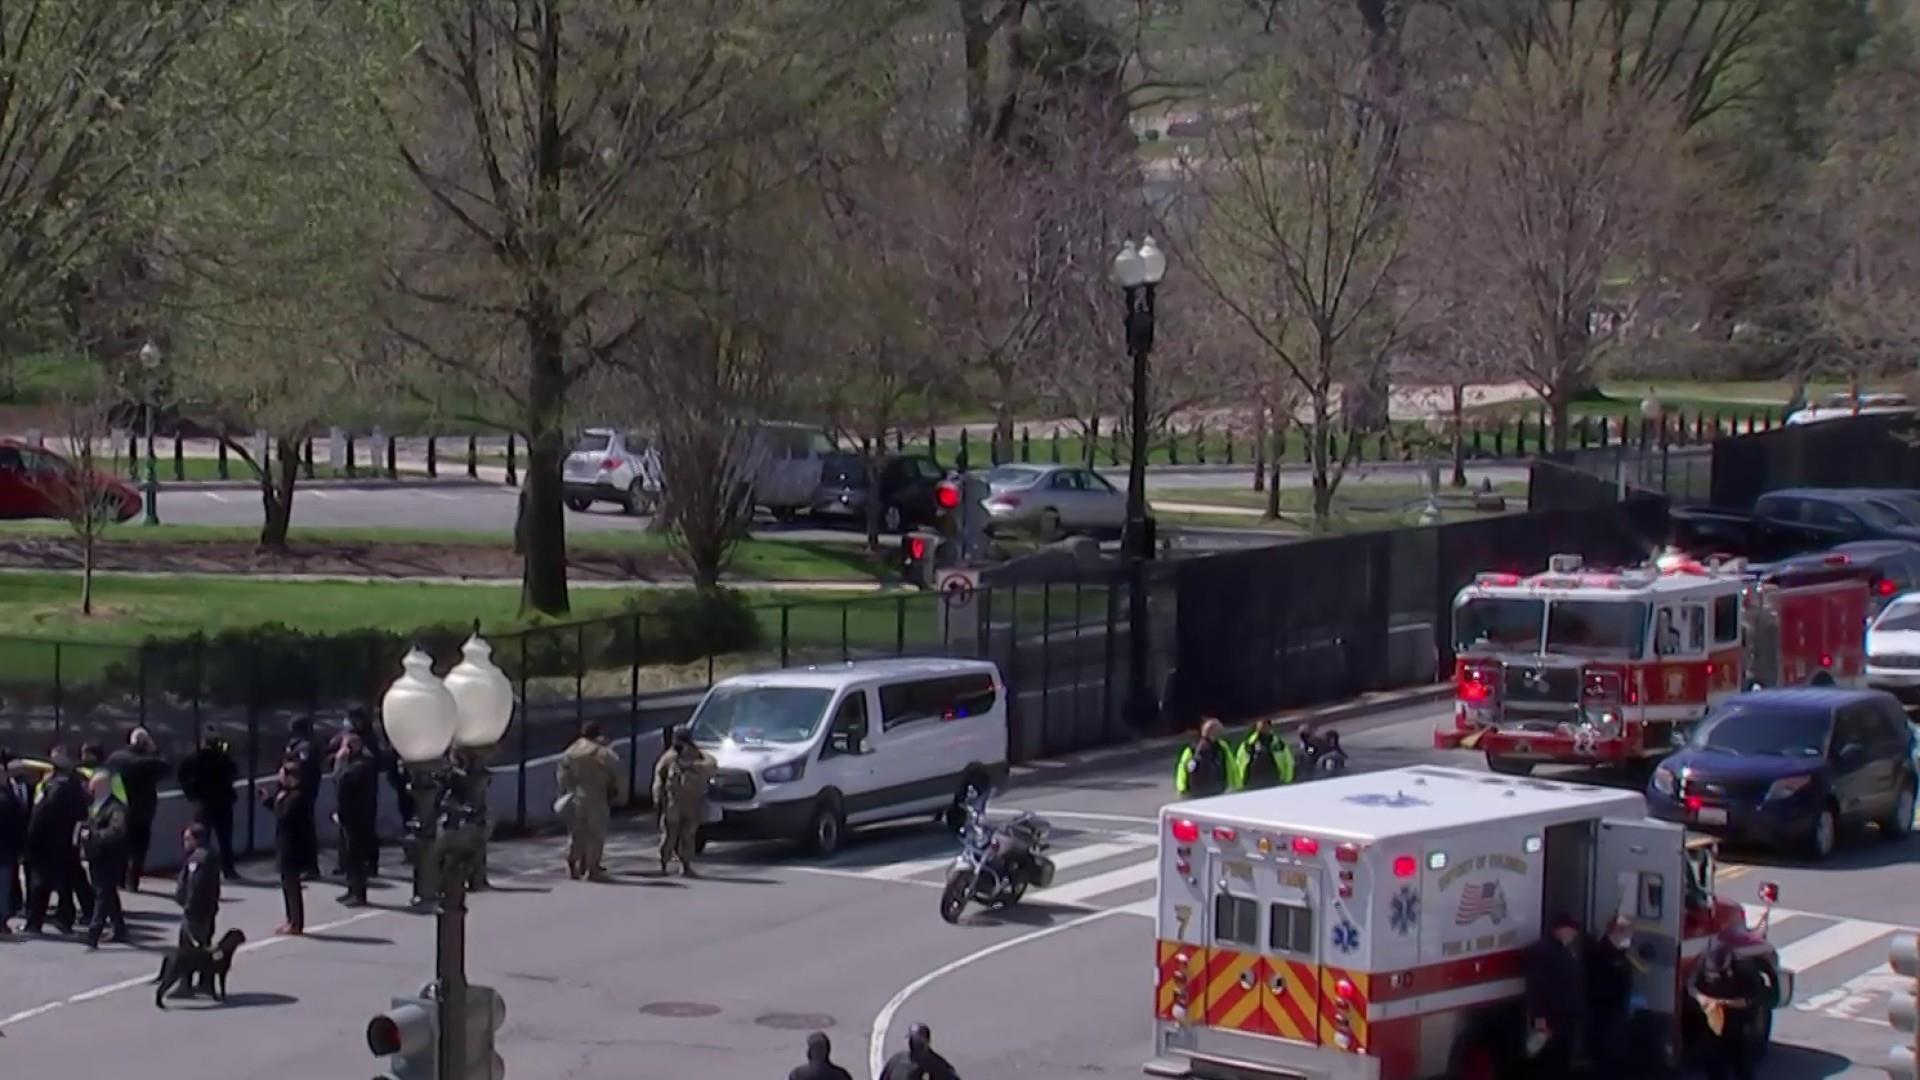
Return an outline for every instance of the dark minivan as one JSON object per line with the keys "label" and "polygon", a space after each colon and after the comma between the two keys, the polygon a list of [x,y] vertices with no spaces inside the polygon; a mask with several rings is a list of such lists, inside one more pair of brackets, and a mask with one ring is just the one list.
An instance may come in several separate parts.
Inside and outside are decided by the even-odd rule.
{"label": "dark minivan", "polygon": [[1884,839],[1899,839],[1912,830],[1917,786],[1913,733],[1903,709],[1892,696],[1880,691],[1830,688],[1756,690],[1727,700],[1699,724],[1682,750],[1660,762],[1646,790],[1650,815],[1697,829],[1777,847],[1798,847],[1818,859],[1831,855],[1843,827],[1873,822]]}

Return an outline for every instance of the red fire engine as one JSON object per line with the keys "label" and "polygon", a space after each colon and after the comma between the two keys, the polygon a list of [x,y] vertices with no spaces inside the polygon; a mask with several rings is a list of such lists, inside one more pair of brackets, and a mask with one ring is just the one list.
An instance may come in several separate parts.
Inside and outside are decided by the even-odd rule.
{"label": "red fire engine", "polygon": [[1654,566],[1616,571],[1587,570],[1576,556],[1554,556],[1545,574],[1484,573],[1458,594],[1454,606],[1456,708],[1450,725],[1435,731],[1436,748],[1480,749],[1495,772],[1526,774],[1538,763],[1616,763],[1665,755],[1672,750],[1677,726],[1695,722],[1715,703],[1752,685],[1859,684],[1864,680],[1864,630],[1869,601],[1867,586],[1858,579],[1760,581],[1738,562],[1703,562],[1667,555]]}

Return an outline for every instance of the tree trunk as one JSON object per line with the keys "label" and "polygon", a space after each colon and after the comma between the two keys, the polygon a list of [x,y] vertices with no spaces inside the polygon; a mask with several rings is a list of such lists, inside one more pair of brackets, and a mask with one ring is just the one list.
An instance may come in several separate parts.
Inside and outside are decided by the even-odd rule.
{"label": "tree trunk", "polygon": [[93,612],[93,587],[97,528],[90,526],[83,531],[81,539],[83,551],[83,568],[81,598],[80,606],[83,617],[91,616]]}
{"label": "tree trunk", "polygon": [[1253,490],[1257,492],[1265,488],[1268,434],[1268,409],[1262,405],[1257,405],[1254,411],[1255,419]]}
{"label": "tree trunk", "polygon": [[1315,532],[1325,528],[1329,520],[1333,491],[1327,441],[1331,425],[1332,411],[1325,395],[1318,395],[1314,402],[1313,424],[1308,434],[1310,442],[1310,459],[1312,466],[1312,505]]}
{"label": "tree trunk", "polygon": [[1464,385],[1456,382],[1451,388],[1451,452],[1453,467],[1451,486],[1457,488],[1465,488],[1469,483],[1464,469],[1465,455],[1464,412]]}
{"label": "tree trunk", "polygon": [[866,482],[866,494],[865,511],[867,543],[869,550],[877,552],[880,547],[880,522],[884,507],[880,476],[885,444],[884,435],[863,446],[863,466]]}
{"label": "tree trunk", "polygon": [[1271,423],[1268,433],[1267,469],[1269,473],[1266,501],[1266,516],[1272,519],[1279,519],[1280,513],[1285,446],[1288,424],[1276,408],[1271,414]]}
{"label": "tree trunk", "polygon": [[1564,453],[1567,449],[1569,441],[1570,396],[1563,390],[1558,390],[1548,395],[1548,404],[1552,434],[1552,448],[1555,453]]}
{"label": "tree trunk", "polygon": [[533,218],[525,232],[530,238],[530,262],[523,315],[528,341],[527,429],[529,460],[524,480],[526,496],[522,610],[560,616],[569,612],[564,515],[561,502],[560,471],[565,452],[562,424],[566,376],[564,365],[565,317],[555,287],[560,278],[557,242],[563,210],[560,197],[565,148],[559,113],[560,15],[553,5],[543,5],[537,45],[536,85],[532,88],[536,113]]}
{"label": "tree trunk", "polygon": [[1083,447],[1084,466],[1088,469],[1095,468],[1100,432],[1100,416],[1094,415],[1085,429],[1085,436]]}
{"label": "tree trunk", "polygon": [[263,523],[259,538],[259,547],[275,550],[285,550],[290,527],[293,497],[299,468],[300,439],[285,437],[274,440],[276,459],[260,465],[263,509]]}

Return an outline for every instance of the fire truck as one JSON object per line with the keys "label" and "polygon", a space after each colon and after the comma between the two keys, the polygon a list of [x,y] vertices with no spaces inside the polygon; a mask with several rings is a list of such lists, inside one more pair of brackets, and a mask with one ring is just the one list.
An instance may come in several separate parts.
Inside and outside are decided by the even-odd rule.
{"label": "fire truck", "polygon": [[1453,609],[1456,699],[1452,719],[1434,732],[1437,749],[1480,749],[1495,772],[1525,776],[1537,763],[1620,763],[1663,756],[1694,722],[1725,697],[1757,685],[1862,684],[1865,671],[1864,635],[1870,600],[1865,582],[1854,576],[1762,578],[1739,561],[1703,562],[1669,554],[1648,567],[1614,571],[1588,570],[1577,556],[1553,556],[1545,574],[1483,573],[1458,594]]}
{"label": "fire truck", "polygon": [[[1633,1039],[1649,1071],[1677,1065],[1705,1025],[1685,980],[1716,935],[1760,974],[1774,1010],[1790,1004],[1794,982],[1765,933],[1777,886],[1764,882],[1752,926],[1744,906],[1714,896],[1714,841],[1647,817],[1641,794],[1593,786],[1424,765],[1171,804],[1160,815],[1152,1075],[1207,1078],[1290,1077],[1323,1080],[1415,1080],[1443,1076],[1479,1080],[1508,1074],[1526,1059],[1525,954],[1556,918],[1572,918],[1597,936],[1619,915],[1633,921],[1635,968]],[[1747,1033],[1759,1054],[1771,1037],[1772,1011],[1761,1007]]]}

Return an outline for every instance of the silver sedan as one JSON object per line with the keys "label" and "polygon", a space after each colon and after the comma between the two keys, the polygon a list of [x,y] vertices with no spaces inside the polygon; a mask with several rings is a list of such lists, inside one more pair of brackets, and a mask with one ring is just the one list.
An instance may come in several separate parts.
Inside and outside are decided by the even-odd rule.
{"label": "silver sedan", "polygon": [[1047,540],[1068,533],[1083,533],[1101,536],[1118,535],[1125,525],[1126,494],[1093,470],[1071,465],[1008,464],[995,467],[984,475],[991,492],[984,502],[993,530],[1032,532]]}

